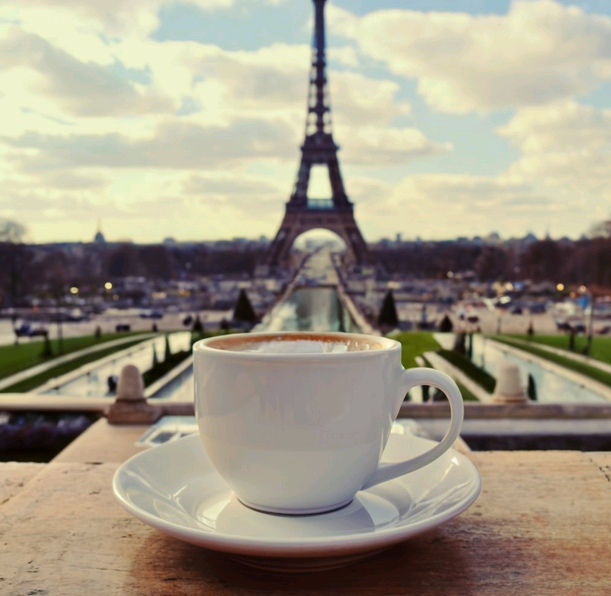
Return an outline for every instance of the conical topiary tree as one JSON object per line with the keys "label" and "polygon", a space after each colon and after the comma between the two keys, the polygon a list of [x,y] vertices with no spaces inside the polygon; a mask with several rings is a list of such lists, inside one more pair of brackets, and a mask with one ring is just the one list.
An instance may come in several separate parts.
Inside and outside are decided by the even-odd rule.
{"label": "conical topiary tree", "polygon": [[530,340],[534,335],[534,328],[532,320],[531,320],[527,329],[527,334]]}
{"label": "conical topiary tree", "polygon": [[43,348],[41,353],[41,357],[44,358],[50,358],[54,356],[51,343],[47,334],[46,336],[45,334],[44,339]]}
{"label": "conical topiary tree", "polygon": [[448,333],[453,331],[454,326],[449,316],[446,314],[443,318],[439,326],[439,331],[441,332]]}
{"label": "conical topiary tree", "polygon": [[169,335],[167,333],[165,336],[165,345],[164,362],[168,361],[171,356],[171,351],[169,339]]}
{"label": "conical topiary tree", "polygon": [[399,322],[392,290],[389,290],[384,299],[378,318],[378,325],[381,327],[387,327],[394,328],[398,326]]}
{"label": "conical topiary tree", "polygon": [[529,373],[528,378],[528,383],[527,392],[529,399],[533,401],[537,401],[537,392],[535,380],[532,374]]}
{"label": "conical topiary tree", "polygon": [[234,321],[248,323],[256,323],[257,318],[251,303],[244,289],[241,289],[239,296],[234,309],[233,318]]}
{"label": "conical topiary tree", "polygon": [[197,314],[192,326],[192,331],[196,333],[201,334],[203,331],[203,325],[201,320],[199,316],[199,314]]}
{"label": "conical topiary tree", "polygon": [[453,351],[463,356],[467,356],[466,333],[462,332],[457,334],[456,335],[453,347]]}

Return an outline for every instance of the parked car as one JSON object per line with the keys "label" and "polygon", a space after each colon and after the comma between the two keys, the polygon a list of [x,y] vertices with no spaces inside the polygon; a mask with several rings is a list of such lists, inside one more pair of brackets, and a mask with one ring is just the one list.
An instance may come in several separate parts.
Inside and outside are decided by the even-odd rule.
{"label": "parked car", "polygon": [[15,328],[15,334],[19,337],[30,337],[41,336],[46,337],[49,333],[47,329],[41,326],[37,327],[32,327],[32,325],[28,323],[22,323],[19,327]]}
{"label": "parked car", "polygon": [[541,314],[545,313],[547,309],[545,303],[531,303],[529,306],[530,313],[533,314]]}
{"label": "parked car", "polygon": [[159,319],[163,318],[164,314],[161,310],[155,309],[146,309],[141,311],[140,316],[142,318]]}

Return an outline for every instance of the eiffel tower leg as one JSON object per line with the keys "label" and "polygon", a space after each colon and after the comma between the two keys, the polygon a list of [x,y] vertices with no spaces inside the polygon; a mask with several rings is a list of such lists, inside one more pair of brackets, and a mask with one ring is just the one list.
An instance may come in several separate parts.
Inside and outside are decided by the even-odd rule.
{"label": "eiffel tower leg", "polygon": [[291,248],[296,238],[300,235],[310,230],[319,228],[328,230],[338,235],[344,242],[351,259],[357,264],[362,264],[367,262],[368,251],[366,242],[363,238],[351,212],[342,213],[332,210],[325,212],[316,212],[306,210],[296,213],[286,214],[276,236],[269,249],[267,264],[271,266],[282,266],[288,262]]}
{"label": "eiffel tower leg", "polygon": [[291,247],[297,234],[294,233],[293,227],[285,215],[278,232],[271,245],[268,252],[267,264],[272,267],[277,266],[284,266],[287,262]]}

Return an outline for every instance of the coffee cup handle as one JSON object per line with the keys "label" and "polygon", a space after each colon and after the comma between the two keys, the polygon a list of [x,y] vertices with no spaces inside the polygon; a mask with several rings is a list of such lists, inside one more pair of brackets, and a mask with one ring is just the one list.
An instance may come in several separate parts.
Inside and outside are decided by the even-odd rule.
{"label": "coffee cup handle", "polygon": [[415,368],[403,371],[400,381],[401,387],[401,395],[405,395],[411,388],[420,385],[429,385],[442,391],[449,400],[451,412],[451,419],[450,426],[441,442],[426,452],[406,461],[397,463],[380,463],[377,469],[364,485],[362,490],[397,477],[410,473],[427,465],[439,457],[450,448],[458,437],[462,426],[464,415],[464,407],[462,397],[456,383],[447,375],[439,371],[428,368]]}

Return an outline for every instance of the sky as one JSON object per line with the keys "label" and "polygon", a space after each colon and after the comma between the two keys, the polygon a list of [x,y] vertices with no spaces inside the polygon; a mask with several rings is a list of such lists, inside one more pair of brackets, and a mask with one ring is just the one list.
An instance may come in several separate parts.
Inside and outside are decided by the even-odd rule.
{"label": "sky", "polygon": [[[194,0],[177,3],[160,0],[0,0],[0,217],[25,223],[31,242],[91,241],[99,223],[108,241],[150,242],[274,236],[279,226],[296,177],[304,129],[313,17],[311,0]],[[504,238],[527,234],[577,237],[611,214],[611,2],[607,0],[335,0],[326,4],[329,75],[334,134],[345,184],[360,228],[368,242],[384,237],[439,239],[500,233]],[[324,198],[328,182],[315,170],[309,196]]]}

